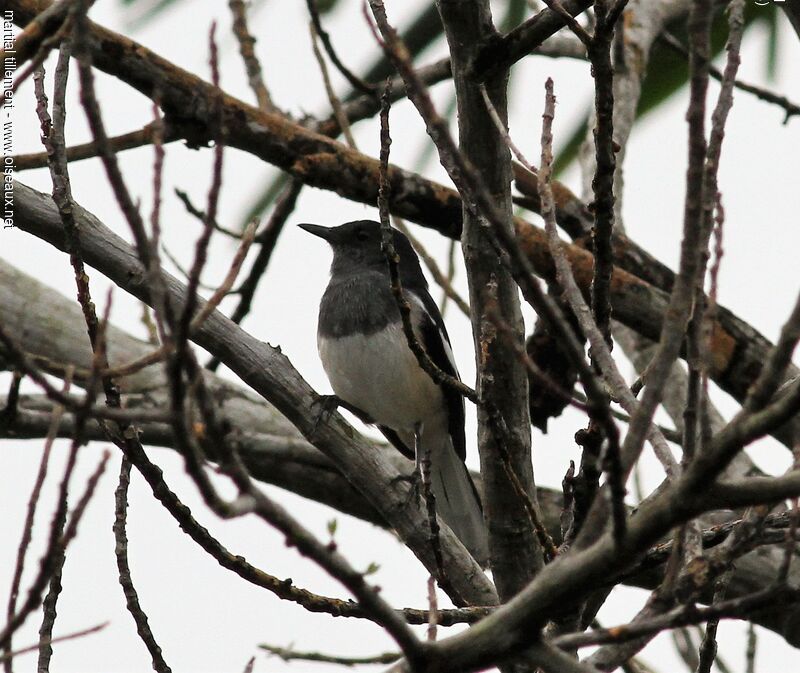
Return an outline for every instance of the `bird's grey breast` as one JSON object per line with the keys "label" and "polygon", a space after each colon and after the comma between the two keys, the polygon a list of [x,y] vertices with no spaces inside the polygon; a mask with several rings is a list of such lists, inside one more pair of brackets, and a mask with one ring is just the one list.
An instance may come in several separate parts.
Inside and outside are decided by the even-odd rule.
{"label": "bird's grey breast", "polygon": [[389,286],[389,280],[387,276],[378,272],[367,272],[331,281],[323,296],[320,307],[318,332],[320,337],[343,337],[355,334],[369,335],[380,331],[401,318]]}
{"label": "bird's grey breast", "polygon": [[[411,431],[417,423],[426,422],[430,425],[433,417],[440,426],[443,407],[441,389],[420,367],[408,345],[387,275],[376,273],[360,273],[358,278],[342,279],[330,284],[321,303],[318,333],[318,344],[321,360],[334,392],[341,398],[362,411],[375,422],[398,431]],[[412,302],[412,321],[420,309]]]}

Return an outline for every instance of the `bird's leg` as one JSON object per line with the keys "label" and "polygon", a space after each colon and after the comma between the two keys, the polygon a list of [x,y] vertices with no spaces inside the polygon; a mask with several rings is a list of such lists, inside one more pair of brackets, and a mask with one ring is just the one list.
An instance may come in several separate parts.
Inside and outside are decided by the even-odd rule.
{"label": "bird's leg", "polygon": [[[429,456],[425,455],[422,448],[421,439],[422,423],[416,423],[414,429],[415,451],[415,465],[414,474],[422,481],[428,481],[430,472],[429,473],[430,463]],[[427,460],[426,464],[423,463]]]}
{"label": "bird's leg", "polygon": [[310,437],[314,437],[321,422],[327,422],[335,411],[340,407],[352,413],[365,423],[373,423],[367,414],[336,395],[320,395],[315,398],[311,406],[320,408],[316,415]]}
{"label": "bird's leg", "polygon": [[313,400],[312,405],[312,409],[318,407],[315,416],[311,432],[308,438],[313,439],[316,435],[319,426],[321,422],[327,423],[332,415],[338,408],[340,400],[336,395],[320,395]]}
{"label": "bird's leg", "polygon": [[423,447],[421,441],[421,434],[422,428],[421,424],[417,424],[414,431],[415,443],[415,451],[416,463],[414,472],[418,477],[423,488],[422,491],[428,509],[435,511],[435,499],[432,492],[431,475],[431,460],[430,451]]}
{"label": "bird's leg", "polygon": [[436,499],[432,489],[431,474],[431,453],[428,447],[424,447],[421,442],[421,428],[419,424],[415,429],[415,451],[417,462],[417,469],[421,475],[422,493],[431,535],[430,539],[438,571],[437,578],[440,582],[445,578],[439,535],[440,531],[436,508]]}
{"label": "bird's leg", "polygon": [[392,480],[393,484],[399,481],[408,482],[410,486],[409,494],[404,504],[404,508],[413,499],[419,498],[422,494],[422,484],[421,457],[422,455],[420,447],[421,423],[416,423],[414,430],[414,441],[415,467],[411,474],[403,474],[399,475]]}

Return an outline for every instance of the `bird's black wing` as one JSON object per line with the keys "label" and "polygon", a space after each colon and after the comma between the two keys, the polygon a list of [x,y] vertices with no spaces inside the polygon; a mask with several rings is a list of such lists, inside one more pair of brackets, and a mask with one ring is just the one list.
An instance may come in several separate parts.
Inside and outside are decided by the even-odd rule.
{"label": "bird's black wing", "polygon": [[[423,317],[420,327],[422,345],[432,360],[441,370],[459,380],[460,379],[453,355],[449,338],[442,316],[435,302],[426,288],[407,288],[407,292],[421,305]],[[465,409],[463,397],[449,386],[442,386],[443,393],[448,412],[448,427],[455,451],[462,461],[466,459],[465,425]]]}
{"label": "bird's black wing", "polygon": [[415,453],[413,447],[408,447],[394,430],[386,426],[378,425],[378,428],[386,438],[402,455],[411,460],[415,460]]}

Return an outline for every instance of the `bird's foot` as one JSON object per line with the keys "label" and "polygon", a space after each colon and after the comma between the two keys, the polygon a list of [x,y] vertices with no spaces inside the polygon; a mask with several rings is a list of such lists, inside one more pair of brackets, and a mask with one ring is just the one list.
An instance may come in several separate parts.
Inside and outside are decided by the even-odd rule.
{"label": "bird's foot", "polygon": [[336,395],[318,395],[311,406],[318,409],[314,421],[311,434],[312,439],[316,434],[320,423],[327,423],[330,419],[333,413],[340,408],[347,410],[366,423],[373,423],[366,413]]}
{"label": "bird's foot", "polygon": [[327,423],[332,415],[343,403],[341,399],[335,395],[320,395],[312,402],[312,409],[316,409],[313,426],[310,435],[311,439],[316,436],[320,423]]}
{"label": "bird's foot", "polygon": [[393,485],[399,482],[405,482],[409,483],[410,487],[403,505],[404,508],[407,507],[412,500],[416,500],[420,498],[422,491],[422,476],[418,466],[409,474],[401,474],[391,480]]}

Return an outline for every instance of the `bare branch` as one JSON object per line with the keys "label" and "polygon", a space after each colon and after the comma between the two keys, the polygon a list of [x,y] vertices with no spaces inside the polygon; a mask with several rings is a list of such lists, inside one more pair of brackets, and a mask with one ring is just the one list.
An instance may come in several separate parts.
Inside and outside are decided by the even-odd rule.
{"label": "bare branch", "polygon": [[790,603],[800,601],[800,595],[796,589],[780,586],[735,599],[726,600],[707,607],[703,607],[692,604],[681,606],[663,614],[635,625],[624,625],[577,634],[568,634],[554,638],[554,644],[561,648],[583,647],[598,644],[620,642],[659,632],[663,630],[677,626],[701,623],[711,619],[723,618],[738,619],[748,619],[752,613],[775,603]]}
{"label": "bare branch", "polygon": [[[228,144],[242,149],[275,164],[312,185],[336,190],[344,196],[366,203],[374,203],[376,199],[378,162],[343,150],[341,145],[318,136],[278,116],[265,114],[226,95],[223,102],[226,112],[238,121],[228,126]],[[179,131],[198,142],[200,129],[209,138],[208,99],[217,97],[208,84],[174,66],[135,42],[90,23],[90,45],[95,65],[151,96],[158,91],[167,109],[178,110],[191,124],[180,124]],[[727,311],[720,310],[716,331],[713,377],[723,389],[742,401],[770,344],[762,335]],[[391,208],[393,212],[441,231],[452,237],[460,233],[461,203],[454,192],[392,167],[389,175],[393,184]],[[612,284],[612,307],[616,318],[650,338],[658,338],[667,296],[616,268]],[[627,240],[624,246],[616,248],[617,259],[665,289],[670,288],[675,275]],[[552,268],[544,232],[520,220],[515,220],[518,238],[538,273],[551,276]],[[588,287],[592,256],[570,246],[568,254],[582,288]],[[7,0],[17,22],[25,22],[34,16],[32,0]],[[578,214],[570,200],[563,214],[574,221]],[[114,58],[101,45],[114,45]]]}
{"label": "bare branch", "polygon": [[131,576],[127,553],[128,541],[126,531],[128,502],[127,495],[130,480],[131,462],[124,456],[121,462],[119,482],[115,495],[115,519],[113,529],[116,543],[115,549],[120,585],[122,586],[126,601],[126,605],[135,622],[139,636],[151,656],[153,668],[157,673],[168,673],[172,670],[167,664],[149,626],[147,617],[140,604]]}
{"label": "bare branch", "polygon": [[319,35],[328,56],[340,72],[354,89],[363,93],[377,97],[377,90],[375,86],[367,83],[356,76],[342,63],[332,45],[329,34],[322,27],[316,0],[307,0],[307,5],[315,31]]}
{"label": "bare branch", "polygon": [[[28,501],[22,535],[17,553],[15,568],[11,584],[6,615],[9,622],[14,618],[20,584],[24,567],[26,554],[32,538],[33,526],[42,486],[46,477],[52,445],[57,433],[63,412],[63,407],[56,406],[53,412],[34,484]],[[63,391],[65,395],[69,392],[72,377],[68,376],[64,382]],[[12,673],[11,659],[10,655],[4,662],[4,668],[7,673]],[[7,650],[11,650],[12,640],[10,633]],[[39,648],[43,646],[43,642],[40,640]]]}
{"label": "bare branch", "polygon": [[[487,44],[481,49],[472,66],[473,76],[480,81],[488,81],[530,53],[565,24],[564,16],[549,8],[540,12],[498,40]],[[591,6],[593,0],[565,0],[562,4],[567,13],[572,16],[576,16]]]}
{"label": "bare branch", "polygon": [[247,22],[247,10],[244,0],[229,0],[229,4],[233,17],[233,24],[232,29],[238,41],[241,55],[247,72],[249,84],[255,95],[259,108],[267,112],[275,112],[276,110],[264,81],[260,62],[255,53],[254,46],[256,41],[249,30]]}
{"label": "bare branch", "polygon": [[[100,631],[107,627],[110,622],[105,622],[98,625],[63,635],[58,637],[52,638],[44,644],[50,645],[61,642],[77,639]],[[35,651],[41,647],[42,643],[37,643],[36,645],[32,645],[8,652],[0,654],[0,662],[6,663],[21,655]]]}
{"label": "bare branch", "polygon": [[[744,82],[739,79],[735,79],[734,84],[735,88],[751,94],[764,101],[782,107],[785,113],[784,125],[794,116],[800,115],[800,106],[794,103],[785,97],[758,86]],[[672,49],[688,58],[689,56],[689,51],[680,41],[677,37],[664,30],[659,36],[662,41]],[[709,75],[718,81],[722,81],[723,77],[723,73],[712,64],[709,64]]]}
{"label": "bare branch", "polygon": [[[223,356],[224,362],[257,392],[268,399],[307,436],[313,435],[314,444],[335,462],[351,482],[395,528],[429,569],[436,568],[428,544],[424,515],[412,502],[405,508],[399,504],[406,501],[404,489],[393,481],[397,471],[368,448],[367,444],[336,414],[324,423],[311,411],[316,394],[295,371],[280,352],[236,327],[230,320],[216,312],[205,321],[195,338],[196,342],[214,354]],[[148,288],[131,280],[142,277],[143,268],[131,248],[76,205],[77,216],[81,218],[85,257],[116,282],[144,301],[151,300]],[[496,601],[493,588],[471,557],[450,531],[444,531],[442,542],[445,565],[453,564],[453,570],[446,569],[461,596],[475,605],[490,605]],[[63,245],[63,237],[52,204],[16,183],[17,226],[24,227],[26,222],[51,223],[53,237],[48,239],[52,245]],[[173,279],[165,276],[171,299],[179,307],[186,290]],[[104,247],[102,240],[113,241],[114,254]],[[33,209],[25,211],[24,203]],[[254,360],[262,364],[253,367]],[[43,235],[45,229],[36,229]]]}
{"label": "bare branch", "polygon": [[372,656],[356,657],[345,657],[330,655],[318,652],[312,652],[298,651],[291,647],[281,647],[260,643],[259,648],[279,657],[284,661],[289,662],[295,660],[334,664],[349,667],[366,664],[391,664],[402,656],[394,651]]}

